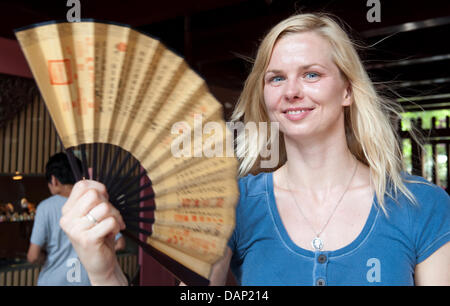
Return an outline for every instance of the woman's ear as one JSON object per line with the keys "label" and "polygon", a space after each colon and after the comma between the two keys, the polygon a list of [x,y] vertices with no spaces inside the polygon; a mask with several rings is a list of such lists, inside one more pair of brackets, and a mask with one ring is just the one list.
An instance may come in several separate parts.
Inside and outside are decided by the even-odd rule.
{"label": "woman's ear", "polygon": [[348,84],[345,90],[344,95],[343,106],[349,106],[351,105],[353,100],[352,97],[352,88],[350,84]]}

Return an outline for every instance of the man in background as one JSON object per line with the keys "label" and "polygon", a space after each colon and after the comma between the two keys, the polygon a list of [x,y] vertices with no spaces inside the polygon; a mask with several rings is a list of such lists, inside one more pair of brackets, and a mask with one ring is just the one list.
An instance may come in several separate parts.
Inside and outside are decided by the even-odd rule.
{"label": "man in background", "polygon": [[[86,286],[90,285],[87,273],[79,260],[77,255],[64,231],[60,228],[59,221],[61,217],[61,210],[72,190],[75,180],[66,154],[62,153],[57,153],[50,158],[46,166],[46,179],[48,183],[48,187],[52,196],[41,202],[37,207],[27,258],[30,263],[37,264],[43,264],[38,280],[38,285],[64,286],[65,285]],[[125,248],[125,239],[119,233],[116,237],[116,251]],[[80,169],[82,163],[77,159]]]}

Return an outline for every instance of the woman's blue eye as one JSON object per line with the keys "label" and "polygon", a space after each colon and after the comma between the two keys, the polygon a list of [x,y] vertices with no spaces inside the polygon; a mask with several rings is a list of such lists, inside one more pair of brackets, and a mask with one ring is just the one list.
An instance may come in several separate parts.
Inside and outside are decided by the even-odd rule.
{"label": "woman's blue eye", "polygon": [[272,78],[271,81],[274,82],[278,82],[284,80],[284,78],[280,76],[276,76]]}
{"label": "woman's blue eye", "polygon": [[308,72],[310,73],[306,73],[306,77],[307,79],[311,79],[319,77],[319,74],[314,72]]}

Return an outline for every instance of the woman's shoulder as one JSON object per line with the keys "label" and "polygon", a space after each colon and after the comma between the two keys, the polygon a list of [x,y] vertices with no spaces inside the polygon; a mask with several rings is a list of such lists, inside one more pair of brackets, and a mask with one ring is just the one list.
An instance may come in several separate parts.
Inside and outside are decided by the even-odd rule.
{"label": "woman's shoulder", "polygon": [[448,194],[443,187],[438,186],[430,182],[424,178],[420,176],[410,174],[406,172],[402,172],[402,178],[405,185],[408,189],[417,199],[419,203],[424,202],[436,201],[445,203],[450,205],[450,198]]}
{"label": "woman's shoulder", "polygon": [[[392,211],[404,212],[406,210],[409,221],[408,234],[411,239],[414,243],[414,247],[416,251],[417,263],[419,263],[425,259],[444,244],[450,240],[450,198],[447,192],[441,187],[428,181],[422,177],[406,173],[402,173],[404,184],[417,200],[417,205],[401,205]],[[394,214],[393,218],[397,215],[398,219],[404,220],[404,214]],[[405,221],[399,221],[398,224]]]}
{"label": "woman's shoulder", "polygon": [[396,198],[396,200],[391,203],[396,204],[388,207],[389,214],[397,212],[401,218],[406,212],[414,223],[419,222],[417,223],[435,218],[448,218],[450,215],[450,198],[445,189],[430,182],[423,177],[402,172],[402,179],[405,186],[414,198],[413,200],[403,193],[399,192]]}

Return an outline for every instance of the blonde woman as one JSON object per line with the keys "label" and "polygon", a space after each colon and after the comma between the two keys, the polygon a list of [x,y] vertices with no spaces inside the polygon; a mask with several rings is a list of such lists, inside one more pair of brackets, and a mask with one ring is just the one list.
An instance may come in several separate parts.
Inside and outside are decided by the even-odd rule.
{"label": "blonde woman", "polygon": [[[263,169],[259,153],[264,149],[256,136],[247,141],[243,134],[238,137],[238,155],[242,157],[240,168],[240,198],[236,213],[236,228],[230,240],[224,258],[214,266],[211,278],[212,285],[225,284],[229,264],[241,285],[377,285],[450,284],[450,200],[445,191],[419,177],[414,177],[402,171],[402,157],[388,114],[395,109],[377,95],[349,38],[337,23],[325,15],[304,14],[292,17],[275,26],[262,42],[252,70],[247,80],[234,114],[234,121],[278,123],[280,131],[279,165],[273,169]],[[125,226],[119,213],[108,202],[105,186],[93,181],[84,181],[76,184],[64,209],[60,224],[70,238],[93,284],[127,284],[114,255],[112,239]],[[275,135],[258,135],[270,138],[272,152],[276,147]],[[100,222],[93,227],[88,214],[93,215]]]}
{"label": "blonde woman", "polygon": [[[334,19],[322,14],[305,14],[294,16],[281,22],[271,30],[261,43],[256,59],[233,115],[234,121],[278,122],[280,133],[280,164],[274,169],[262,169],[257,138],[245,138],[244,134],[238,135],[238,155],[242,156],[240,168],[240,201],[237,208],[236,227],[225,258],[214,268],[213,281],[219,284],[224,283],[229,262],[239,284],[248,285],[419,285],[450,284],[450,199],[445,191],[419,177],[409,175],[403,171],[401,152],[388,113],[397,114],[393,104],[378,95],[366,73],[350,39]],[[272,149],[275,143],[273,135],[258,135],[271,139]]]}

